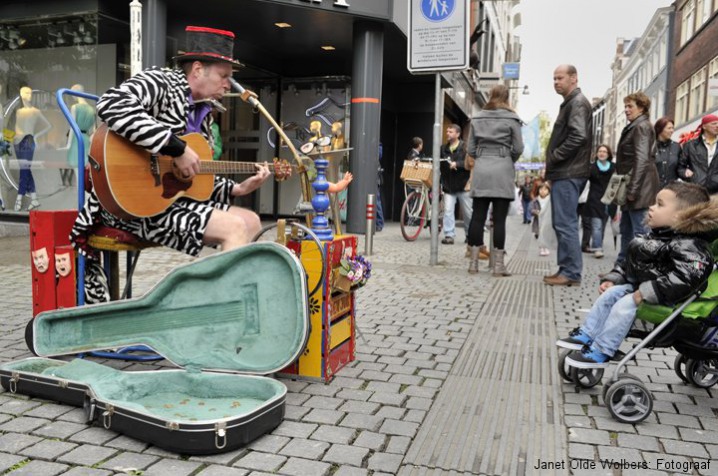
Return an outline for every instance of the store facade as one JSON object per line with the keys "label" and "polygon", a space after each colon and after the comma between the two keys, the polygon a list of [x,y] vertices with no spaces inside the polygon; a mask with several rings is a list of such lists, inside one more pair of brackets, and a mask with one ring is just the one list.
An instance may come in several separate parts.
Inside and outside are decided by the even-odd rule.
{"label": "store facade", "polygon": [[[185,25],[206,25],[236,32],[235,56],[246,65],[234,75],[243,86],[258,93],[261,103],[283,124],[295,146],[307,141],[314,121],[327,136],[338,123],[352,152],[335,164],[354,173],[354,180],[343,200],[348,209],[347,228],[349,232],[363,233],[365,197],[376,190],[379,144],[383,145],[383,199],[386,218],[397,217],[403,193],[398,175],[412,136],[424,136],[426,150],[431,150],[434,99],[432,76],[411,76],[406,70],[406,2],[375,0],[249,0],[238,2],[206,0],[200,12],[195,4],[162,0],[143,0],[144,66],[169,65],[173,56],[184,47]],[[40,209],[66,209],[76,207],[76,177],[67,174],[74,164],[68,126],[55,101],[54,91],[80,84],[86,93],[99,94],[130,76],[129,2],[77,0],[69,1],[4,2],[0,7],[0,92],[5,132],[13,151],[2,159],[0,190],[10,212],[15,203],[23,166],[32,172]],[[226,97],[227,112],[219,115],[224,146],[223,160],[270,162],[274,157],[290,157],[267,122],[237,97]],[[264,185],[258,194],[241,199],[241,205],[251,207],[265,217],[291,216],[300,197],[298,179]],[[37,138],[32,163],[18,161],[13,153],[18,108],[35,107],[51,126]],[[445,75],[447,122],[464,121],[471,115],[471,103],[458,99],[468,97],[469,81],[453,84],[454,75]],[[32,88],[32,105],[24,104],[19,92],[24,87]],[[28,196],[23,199],[19,214],[25,213],[33,200]],[[70,97],[69,107],[77,103]]]}

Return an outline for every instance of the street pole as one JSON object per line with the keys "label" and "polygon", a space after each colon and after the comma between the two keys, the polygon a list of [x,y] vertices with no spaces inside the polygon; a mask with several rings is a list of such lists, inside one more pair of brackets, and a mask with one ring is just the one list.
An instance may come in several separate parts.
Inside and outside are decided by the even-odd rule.
{"label": "street pole", "polygon": [[443,109],[442,105],[441,88],[441,73],[435,73],[435,108],[433,132],[432,162],[433,168],[433,174],[432,187],[431,218],[430,232],[431,236],[430,263],[433,266],[438,264],[438,247],[439,235],[438,223],[440,218],[439,213],[440,179],[439,160],[441,140],[441,122]]}
{"label": "street pole", "polygon": [[137,0],[132,0],[130,3],[130,20],[131,42],[130,71],[131,76],[133,76],[142,70],[142,4]]}

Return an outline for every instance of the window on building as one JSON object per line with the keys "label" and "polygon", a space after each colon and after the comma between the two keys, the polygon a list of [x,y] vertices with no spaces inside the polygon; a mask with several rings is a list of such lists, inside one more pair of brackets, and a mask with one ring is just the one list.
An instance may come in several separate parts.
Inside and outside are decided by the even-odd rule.
{"label": "window on building", "polygon": [[704,67],[692,76],[691,79],[689,106],[689,117],[695,117],[704,113],[706,89],[706,78],[707,68]]}
{"label": "window on building", "polygon": [[695,0],[689,0],[685,5],[682,11],[681,30],[681,45],[685,44],[688,40],[692,37],[695,30]]}
{"label": "window on building", "polygon": [[712,14],[714,0],[697,0],[696,13],[697,26],[696,29],[700,28],[704,23],[706,23]]}
{"label": "window on building", "polygon": [[682,125],[688,121],[688,104],[689,86],[690,82],[687,80],[678,86],[676,94],[676,100],[675,115],[676,125]]}
{"label": "window on building", "polygon": [[667,36],[664,35],[662,39],[661,39],[659,51],[659,70],[666,66],[667,60]]}
{"label": "window on building", "polygon": [[[709,64],[709,90],[712,94],[707,96],[706,104],[706,109],[707,111],[715,109],[718,105],[718,84],[718,55]],[[716,3],[718,4],[718,0]]]}

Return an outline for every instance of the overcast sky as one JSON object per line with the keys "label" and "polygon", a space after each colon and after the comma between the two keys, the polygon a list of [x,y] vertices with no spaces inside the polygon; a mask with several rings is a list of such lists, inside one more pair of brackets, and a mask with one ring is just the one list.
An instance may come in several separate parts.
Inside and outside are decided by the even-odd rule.
{"label": "overcast sky", "polygon": [[520,86],[529,85],[530,95],[519,95],[518,112],[524,121],[528,122],[543,109],[554,119],[563,98],[553,91],[552,79],[553,71],[558,64],[571,63],[577,66],[579,85],[588,99],[603,96],[612,83],[610,66],[615,54],[616,37],[630,38],[642,35],[656,9],[670,5],[673,0],[521,0],[520,7],[523,25],[515,31],[520,36],[522,47]]}

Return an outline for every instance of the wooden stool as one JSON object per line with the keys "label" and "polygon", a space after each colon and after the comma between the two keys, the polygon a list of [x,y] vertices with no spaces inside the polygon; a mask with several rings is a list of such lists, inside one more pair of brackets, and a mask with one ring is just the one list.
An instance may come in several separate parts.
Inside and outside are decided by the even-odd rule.
{"label": "wooden stool", "polygon": [[[148,248],[158,246],[157,244],[142,240],[131,233],[102,225],[97,225],[92,231],[88,239],[89,246],[103,252],[105,267],[109,280],[111,301],[132,297],[131,288],[134,270],[142,250]],[[122,250],[127,252],[126,277],[126,284],[121,296],[119,292],[119,254]]]}

